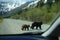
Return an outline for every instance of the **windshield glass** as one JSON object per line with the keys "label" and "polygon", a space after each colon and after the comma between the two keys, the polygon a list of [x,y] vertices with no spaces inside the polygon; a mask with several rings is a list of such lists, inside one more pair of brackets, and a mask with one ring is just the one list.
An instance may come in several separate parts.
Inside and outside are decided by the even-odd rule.
{"label": "windshield glass", "polygon": [[60,15],[60,0],[27,0],[29,1],[25,0],[0,0],[0,35],[11,34],[18,34],[29,33],[30,32],[35,34],[36,33],[41,33],[47,30],[55,19],[56,19],[57,16]]}

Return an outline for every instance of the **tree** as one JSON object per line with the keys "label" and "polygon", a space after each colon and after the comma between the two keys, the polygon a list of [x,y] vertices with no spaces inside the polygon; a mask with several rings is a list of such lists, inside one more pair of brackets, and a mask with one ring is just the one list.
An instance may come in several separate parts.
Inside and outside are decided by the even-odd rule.
{"label": "tree", "polygon": [[37,4],[37,7],[42,7],[44,4],[44,0],[40,0]]}

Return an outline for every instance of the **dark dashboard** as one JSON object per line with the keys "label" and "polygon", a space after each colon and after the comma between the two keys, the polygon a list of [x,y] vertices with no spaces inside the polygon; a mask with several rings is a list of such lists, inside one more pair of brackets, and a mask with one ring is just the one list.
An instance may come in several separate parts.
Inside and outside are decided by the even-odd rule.
{"label": "dark dashboard", "polygon": [[49,40],[45,37],[40,36],[42,35],[24,35],[16,36],[18,35],[14,36],[0,36],[0,40]]}

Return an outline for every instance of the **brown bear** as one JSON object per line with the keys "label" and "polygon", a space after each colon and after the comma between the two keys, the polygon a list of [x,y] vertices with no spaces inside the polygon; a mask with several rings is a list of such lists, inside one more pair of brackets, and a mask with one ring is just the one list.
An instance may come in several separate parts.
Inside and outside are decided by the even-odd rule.
{"label": "brown bear", "polygon": [[29,30],[30,25],[24,24],[23,24],[21,29],[24,30]]}
{"label": "brown bear", "polygon": [[36,28],[37,30],[39,26],[39,29],[43,29],[41,28],[42,22],[42,21],[38,22],[33,22],[31,26],[31,27],[33,30],[35,26]]}

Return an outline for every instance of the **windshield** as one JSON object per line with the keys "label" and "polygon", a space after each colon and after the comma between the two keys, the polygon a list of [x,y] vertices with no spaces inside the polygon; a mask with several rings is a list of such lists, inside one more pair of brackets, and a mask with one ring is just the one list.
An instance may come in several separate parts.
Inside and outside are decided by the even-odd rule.
{"label": "windshield", "polygon": [[59,0],[27,0],[29,1],[25,0],[0,0],[0,35],[13,34],[18,34],[29,33],[33,33],[33,34],[37,33],[41,33],[45,31],[49,28],[50,28],[50,26],[57,17],[59,14],[60,16],[60,4],[59,6],[60,2]]}

